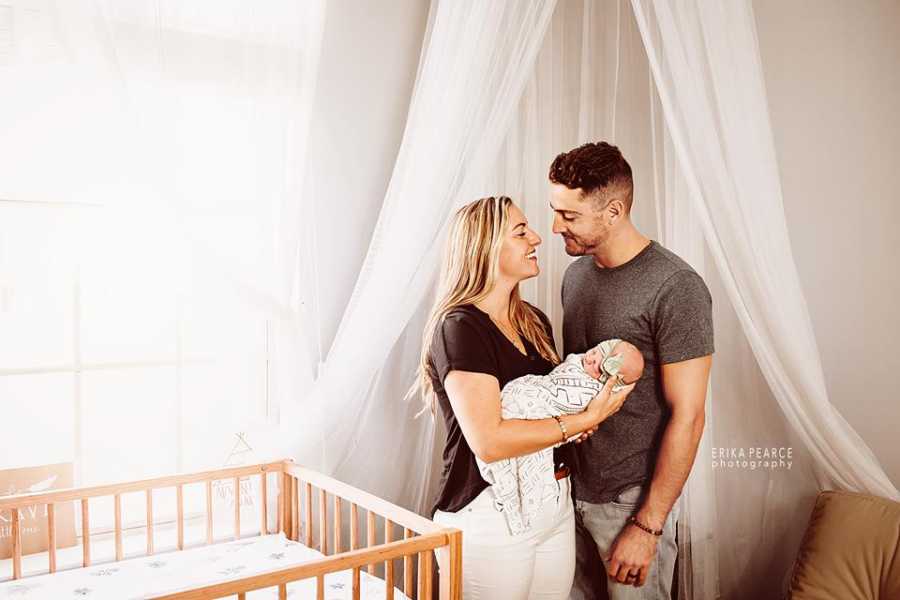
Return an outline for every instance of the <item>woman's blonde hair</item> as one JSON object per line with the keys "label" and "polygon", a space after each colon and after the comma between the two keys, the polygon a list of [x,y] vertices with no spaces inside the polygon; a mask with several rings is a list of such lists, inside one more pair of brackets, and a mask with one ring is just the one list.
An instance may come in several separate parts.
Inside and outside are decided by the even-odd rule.
{"label": "woman's blonde hair", "polygon": [[[424,408],[434,413],[434,392],[431,377],[436,376],[430,358],[430,349],[433,337],[448,313],[458,306],[477,303],[486,297],[495,285],[498,277],[500,250],[509,226],[509,210],[513,200],[505,196],[478,199],[460,208],[453,219],[446,244],[436,297],[423,333],[421,354],[415,382],[407,393],[407,397],[414,395],[417,390],[421,391]],[[552,340],[547,334],[537,313],[520,298],[518,284],[511,293],[509,315],[511,325],[538,350],[541,356],[555,365],[560,361]]]}

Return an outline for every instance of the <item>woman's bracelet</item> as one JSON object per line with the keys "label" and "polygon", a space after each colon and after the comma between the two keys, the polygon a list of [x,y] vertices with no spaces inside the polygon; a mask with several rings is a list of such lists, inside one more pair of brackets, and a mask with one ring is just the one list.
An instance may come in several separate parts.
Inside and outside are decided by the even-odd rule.
{"label": "woman's bracelet", "polygon": [[553,417],[557,422],[561,431],[562,439],[562,443],[564,443],[568,440],[568,436],[567,429],[560,416],[554,414]]}
{"label": "woman's bracelet", "polygon": [[662,536],[664,530],[654,530],[651,528],[638,521],[636,517],[632,515],[628,518],[627,522],[634,525],[640,529],[648,533],[658,537]]}

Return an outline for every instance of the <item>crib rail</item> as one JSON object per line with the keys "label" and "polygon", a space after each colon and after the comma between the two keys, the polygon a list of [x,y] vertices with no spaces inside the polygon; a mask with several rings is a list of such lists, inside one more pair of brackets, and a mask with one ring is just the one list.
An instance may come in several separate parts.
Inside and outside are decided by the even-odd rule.
{"label": "crib rail", "polygon": [[[351,551],[287,568],[247,577],[237,580],[157,597],[153,600],[194,600],[220,597],[239,594],[259,589],[277,586],[281,587],[290,582],[314,577],[318,579],[318,591],[320,596],[324,590],[321,579],[327,573],[345,570],[352,568],[357,570],[373,560],[381,561],[401,558],[411,553],[424,553],[447,544],[448,536],[444,531],[416,537],[408,541],[399,541],[367,549]],[[358,594],[353,596],[358,599]]]}
{"label": "crib rail", "polygon": [[89,498],[170,487],[180,485],[248,476],[268,472],[283,472],[285,461],[274,462],[190,473],[79,488],[66,488],[44,492],[27,493],[10,496],[0,496],[0,510],[7,510],[11,508],[21,508],[35,504],[39,505],[69,501],[75,501]]}
{"label": "crib rail", "polygon": [[[440,600],[459,600],[461,596],[461,531],[446,528],[374,495],[287,460],[273,462],[153,478],[120,483],[0,497],[0,511],[9,511],[11,519],[12,578],[22,578],[22,536],[19,518],[21,510],[37,505],[47,506],[48,561],[50,574],[56,571],[55,505],[65,502],[80,502],[82,525],[82,567],[91,566],[89,499],[112,496],[114,500],[115,561],[123,560],[121,497],[124,493],[142,492],[146,494],[147,555],[153,554],[153,490],[173,487],[176,492],[177,551],[184,549],[184,485],[206,484],[206,544],[214,543],[212,488],[213,481],[232,480],[236,496],[233,536],[236,540],[241,535],[240,479],[254,476],[260,477],[260,535],[269,534],[267,507],[270,475],[274,474],[278,486],[276,528],[288,538],[318,549],[326,557],[300,565],[163,596],[167,599],[215,598],[234,595],[243,600],[246,592],[277,585],[280,599],[286,598],[287,582],[316,577],[318,598],[324,598],[324,575],[352,568],[352,598],[360,599],[360,572],[364,567],[370,575],[380,569],[384,579],[386,600],[394,599],[396,567],[400,566],[402,590],[406,596],[418,600],[432,600],[432,551],[443,547],[439,555],[442,576],[439,580]],[[365,512],[366,547],[362,547],[360,531],[360,511]],[[345,524],[349,531],[349,547],[345,549],[344,536]],[[377,544],[379,523],[383,541]]]}

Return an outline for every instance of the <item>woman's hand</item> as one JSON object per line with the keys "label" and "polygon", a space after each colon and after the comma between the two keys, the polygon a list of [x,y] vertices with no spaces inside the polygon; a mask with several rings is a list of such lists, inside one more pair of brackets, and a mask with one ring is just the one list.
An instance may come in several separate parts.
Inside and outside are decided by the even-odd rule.
{"label": "woman's hand", "polygon": [[[595,425],[600,423],[619,410],[627,397],[634,388],[636,384],[632,383],[615,392],[611,390],[618,380],[614,377],[610,377],[607,381],[602,389],[591,401],[585,410],[585,414],[589,415],[590,419]],[[583,434],[579,441],[587,438]],[[596,430],[596,426],[591,429]]]}
{"label": "woman's hand", "polygon": [[579,435],[577,437],[574,441],[574,443],[579,444],[586,440],[595,433],[599,425],[594,425],[587,430],[583,432]]}

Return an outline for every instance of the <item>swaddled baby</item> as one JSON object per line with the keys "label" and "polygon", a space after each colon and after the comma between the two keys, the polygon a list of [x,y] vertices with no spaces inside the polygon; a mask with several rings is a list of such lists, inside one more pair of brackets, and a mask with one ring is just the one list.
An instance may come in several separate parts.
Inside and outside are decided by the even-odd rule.
{"label": "swaddled baby", "polygon": [[[612,388],[614,392],[640,379],[644,366],[643,356],[633,344],[617,339],[610,339],[602,342],[584,354],[571,354],[546,376],[528,375],[509,381],[501,390],[501,415],[503,419],[525,419],[534,420],[582,412],[612,376],[619,380]],[[482,476],[492,487],[497,508],[504,512],[512,535],[524,533],[531,527],[531,521],[545,500],[556,495],[558,487],[554,474],[553,449],[547,448],[535,453],[488,463],[476,459]]]}

